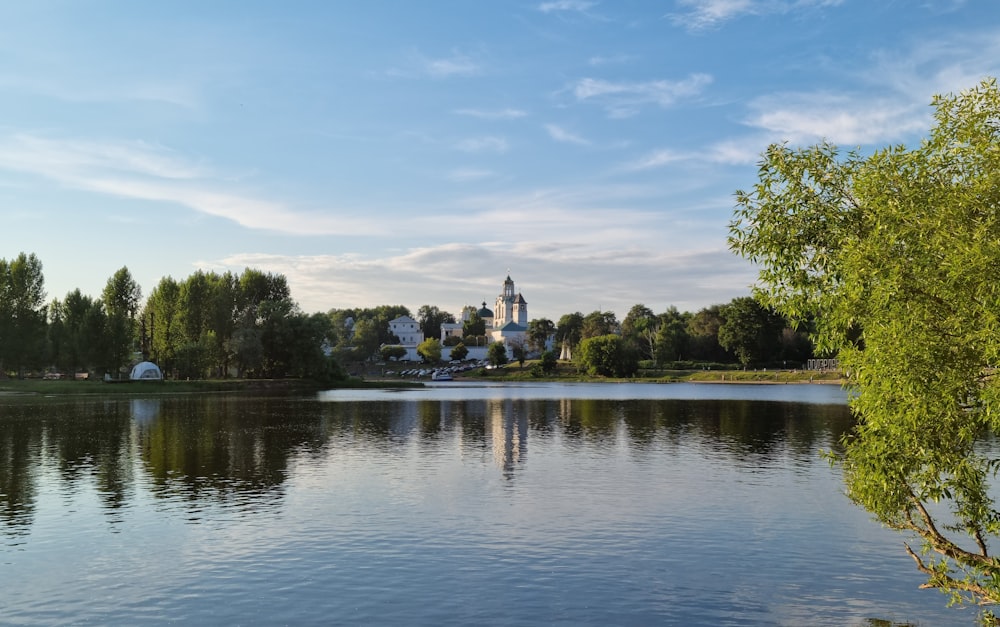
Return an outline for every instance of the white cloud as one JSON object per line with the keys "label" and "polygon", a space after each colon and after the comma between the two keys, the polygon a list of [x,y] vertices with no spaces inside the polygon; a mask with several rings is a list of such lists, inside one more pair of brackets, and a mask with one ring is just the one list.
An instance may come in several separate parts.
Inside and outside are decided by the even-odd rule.
{"label": "white cloud", "polygon": [[794,11],[842,5],[843,0],[677,0],[677,4],[685,10],[667,15],[674,23],[687,29],[694,31],[714,28],[724,22],[746,15],[786,14]]}
{"label": "white cloud", "polygon": [[589,141],[558,126],[553,124],[546,124],[545,128],[551,138],[557,141],[567,143],[571,143],[579,145],[590,145]]}
{"label": "white cloud", "polygon": [[745,122],[750,126],[763,130],[776,141],[788,141],[794,143],[812,143],[821,140],[843,145],[864,145],[894,141],[927,129],[930,121],[928,102],[917,103],[898,98],[876,98],[859,95],[853,98],[842,94],[812,93],[808,94],[778,94],[758,99],[750,105],[753,112]]}
{"label": "white cloud", "polygon": [[689,156],[667,149],[661,149],[650,153],[631,163],[625,165],[625,169],[634,171],[650,169],[661,167],[669,164],[689,159]]}
{"label": "white cloud", "polygon": [[427,60],[425,67],[428,74],[435,77],[466,76],[478,74],[480,70],[479,66],[469,58],[462,56],[454,56],[450,58],[434,59]]}
{"label": "white cloud", "polygon": [[544,13],[570,11],[585,12],[597,3],[584,0],[553,0],[539,4],[537,9]]}
{"label": "white cloud", "polygon": [[473,109],[459,109],[454,111],[456,114],[479,118],[492,120],[509,119],[517,119],[527,116],[527,112],[517,109],[508,108],[497,110]]}
{"label": "white cloud", "polygon": [[389,69],[386,74],[391,77],[415,79],[416,78],[426,78],[445,79],[455,77],[479,76],[483,71],[481,65],[471,57],[459,51],[453,51],[450,56],[436,58],[428,57],[418,52],[413,52],[405,62],[403,67],[397,67]]}
{"label": "white cloud", "polygon": [[589,78],[580,79],[573,88],[574,96],[580,101],[592,100],[602,103],[613,117],[625,117],[636,114],[642,106],[652,104],[662,107],[671,106],[680,99],[698,96],[712,81],[712,77],[706,74],[696,73],[683,80],[677,81],[660,80],[641,82],[618,82]]}
{"label": "white cloud", "polygon": [[468,138],[456,143],[455,148],[463,152],[476,153],[486,152],[505,153],[508,149],[508,142],[503,137],[489,136],[484,137]]}
{"label": "white cloud", "polygon": [[[612,310],[622,319],[633,304],[642,303],[659,312],[672,305],[687,312],[747,294],[755,275],[753,268],[721,247],[675,253],[665,249],[623,246],[595,248],[557,239],[545,243],[525,242],[513,245],[507,242],[452,243],[409,249],[394,254],[368,257],[357,255],[310,255],[238,254],[197,264],[205,269],[241,271],[248,266],[286,275],[294,297],[307,312],[382,304],[404,304],[414,311],[424,304],[434,304],[457,315],[463,305],[492,301],[500,290],[507,268],[528,302],[530,318],[547,317],[556,321],[564,313]],[[428,282],[422,279],[429,275],[450,276],[448,281]],[[464,270],[456,275],[456,266]]]}
{"label": "white cloud", "polygon": [[450,171],[446,176],[447,179],[458,182],[465,182],[482,180],[495,176],[494,172],[490,170],[469,168],[461,168]]}

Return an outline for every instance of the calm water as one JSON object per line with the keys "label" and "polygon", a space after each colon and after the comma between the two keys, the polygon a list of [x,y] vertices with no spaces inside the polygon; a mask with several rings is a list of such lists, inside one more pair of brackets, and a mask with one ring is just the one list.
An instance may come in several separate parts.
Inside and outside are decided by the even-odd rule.
{"label": "calm water", "polygon": [[834,386],[634,385],[568,385],[480,386],[440,384],[424,390],[393,392],[337,391],[306,398],[184,397],[140,400],[27,402],[0,398],[0,624],[62,624],[723,625],[869,625],[874,618],[928,625],[973,625],[975,610],[946,609],[943,594],[916,589],[921,581],[898,536],[872,522],[843,497],[839,474],[820,457],[851,425],[843,392]]}

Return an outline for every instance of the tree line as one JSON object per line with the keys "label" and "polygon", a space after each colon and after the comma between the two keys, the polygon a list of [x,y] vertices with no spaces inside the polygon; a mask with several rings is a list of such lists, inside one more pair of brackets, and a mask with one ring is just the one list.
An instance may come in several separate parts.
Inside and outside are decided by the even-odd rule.
{"label": "tree line", "polygon": [[[73,290],[63,298],[46,302],[42,264],[34,254],[22,253],[10,261],[0,258],[0,371],[17,376],[53,368],[64,373],[83,372],[123,376],[123,369],[139,358],[155,361],[169,378],[288,377],[338,378],[345,375],[340,365],[401,356],[391,350],[400,340],[390,332],[389,321],[412,312],[404,305],[335,309],[322,313],[305,314],[292,299],[285,276],[248,268],[239,274],[197,271],[181,281],[164,276],[146,298],[126,266],[113,273],[98,298]],[[690,313],[671,307],[659,315],[641,303],[632,307],[621,322],[612,311],[564,314],[557,322],[544,318],[530,320],[524,342],[514,342],[510,352],[523,364],[528,355],[542,356],[548,368],[555,360],[543,353],[568,348],[582,369],[597,375],[630,376],[641,367],[656,368],[685,363],[802,364],[813,352],[805,333],[791,330],[785,319],[748,296]],[[433,305],[423,305],[415,317],[427,340],[420,351],[429,362],[441,358],[441,323],[454,323],[457,317]],[[465,355],[468,347],[488,345],[485,323],[473,309],[464,321],[461,335],[445,339],[455,357]],[[506,355],[494,350],[493,360],[506,362]]]}

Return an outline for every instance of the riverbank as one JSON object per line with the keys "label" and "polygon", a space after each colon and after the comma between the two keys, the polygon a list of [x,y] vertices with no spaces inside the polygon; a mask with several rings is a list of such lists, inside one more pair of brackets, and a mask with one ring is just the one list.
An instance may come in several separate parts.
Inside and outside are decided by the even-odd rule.
{"label": "riverbank", "polygon": [[321,385],[314,381],[298,379],[249,379],[178,381],[173,380],[159,381],[124,381],[118,382],[28,379],[0,379],[0,398],[26,397],[101,396],[139,396],[218,393],[290,393],[313,392],[333,387],[348,388],[359,388],[412,387],[420,384],[409,381],[373,381],[351,378],[335,386]]}
{"label": "riverbank", "polygon": [[[119,382],[25,379],[0,379],[0,397],[57,397],[83,395],[118,396],[138,396],[215,393],[305,393],[334,388],[406,388],[423,385],[425,379],[401,378],[389,375],[364,378],[352,378],[333,386],[319,384],[310,380],[288,379],[249,379],[174,381],[135,381]],[[644,372],[634,378],[613,378],[590,376],[580,373],[571,364],[561,364],[554,373],[541,377],[534,376],[529,366],[521,368],[516,365],[490,370],[478,369],[455,375],[457,380],[504,382],[544,381],[549,382],[665,383],[684,382],[709,383],[807,384],[844,384],[841,373],[833,371],[819,372],[795,370],[678,370]]]}

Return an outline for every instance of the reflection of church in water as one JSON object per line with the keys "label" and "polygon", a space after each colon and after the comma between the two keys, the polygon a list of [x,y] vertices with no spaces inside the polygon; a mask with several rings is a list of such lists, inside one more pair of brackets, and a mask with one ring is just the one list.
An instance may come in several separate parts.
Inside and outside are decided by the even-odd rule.
{"label": "reflection of church in water", "polygon": [[[490,401],[489,412],[494,460],[496,464],[506,472],[512,472],[516,465],[523,463],[526,459],[528,434],[528,416],[523,401],[514,401],[510,399]],[[515,403],[522,406],[515,408]]]}

